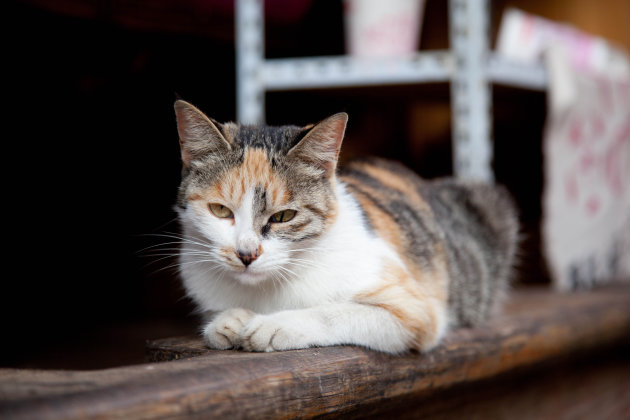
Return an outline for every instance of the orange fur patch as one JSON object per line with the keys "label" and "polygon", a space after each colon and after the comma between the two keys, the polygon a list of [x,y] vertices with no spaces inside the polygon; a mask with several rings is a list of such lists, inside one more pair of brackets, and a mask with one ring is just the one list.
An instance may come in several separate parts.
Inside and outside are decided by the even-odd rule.
{"label": "orange fur patch", "polygon": [[391,314],[411,335],[409,346],[421,350],[429,348],[437,341],[440,327],[440,314],[444,313],[447,303],[447,293],[446,272],[428,272],[420,278],[414,278],[409,271],[399,263],[389,260],[384,263],[382,274],[382,282],[372,290],[361,293],[355,296],[355,300],[360,303],[381,308]]}
{"label": "orange fur patch", "polygon": [[204,198],[202,195],[195,193],[192,194],[186,197],[187,200],[190,201],[202,200]]}
{"label": "orange fur patch", "polygon": [[412,186],[413,184],[409,182],[409,180],[396,174],[379,167],[371,165],[362,165],[362,169],[369,175],[378,180],[385,186],[394,190],[400,191],[402,193],[419,209],[426,211],[431,211],[429,206]]}
{"label": "orange fur patch", "polygon": [[231,201],[240,203],[240,199],[250,185],[260,185],[264,186],[268,194],[272,199],[275,205],[279,195],[286,193],[286,188],[282,179],[274,173],[271,167],[265,150],[253,148],[246,151],[243,163],[229,172],[226,177],[227,182],[240,186],[240,188],[232,192]]}
{"label": "orange fur patch", "polygon": [[[355,194],[355,197],[358,201],[374,227],[382,238],[392,245],[399,255],[404,255],[405,251],[405,247],[401,240],[403,236],[399,226],[390,214],[386,213],[369,199],[361,194]],[[364,190],[377,199],[387,199],[381,196],[379,191],[367,188],[363,185],[351,178],[343,180],[349,185],[354,186],[360,190]]]}

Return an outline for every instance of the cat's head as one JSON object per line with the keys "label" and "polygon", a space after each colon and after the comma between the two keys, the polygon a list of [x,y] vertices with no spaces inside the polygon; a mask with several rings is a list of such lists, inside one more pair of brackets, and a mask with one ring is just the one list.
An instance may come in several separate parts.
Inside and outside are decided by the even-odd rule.
{"label": "cat's head", "polygon": [[175,104],[183,168],[183,174],[178,197],[179,214],[186,235],[194,236],[189,245],[199,242],[194,252],[200,260],[206,259],[219,268],[219,272],[246,284],[254,284],[271,279],[285,278],[297,269],[290,264],[301,250],[307,248],[329,228],[336,218],[335,171],[348,116],[344,113],[336,114],[317,124],[304,127],[288,126],[277,127],[261,126],[243,126],[232,123],[221,124],[209,118],[189,103],[178,99]]}

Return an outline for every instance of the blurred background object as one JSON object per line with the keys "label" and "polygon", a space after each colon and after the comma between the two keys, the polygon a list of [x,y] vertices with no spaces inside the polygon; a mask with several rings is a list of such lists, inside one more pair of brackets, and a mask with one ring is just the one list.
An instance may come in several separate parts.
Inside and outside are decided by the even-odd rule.
{"label": "blurred background object", "polygon": [[570,25],[552,21],[514,9],[508,9],[503,17],[497,42],[497,51],[509,60],[522,63],[545,63],[549,74],[547,91],[549,107],[544,140],[544,163],[545,185],[543,200],[542,246],[555,288],[562,291],[591,288],[596,285],[622,279],[630,279],[630,186],[626,180],[630,180],[630,59],[624,50],[601,37],[588,34]]}
{"label": "blurred background object", "polygon": [[565,51],[573,66],[596,75],[604,74],[613,79],[625,79],[630,77],[630,70],[627,57],[622,48],[601,37],[589,34],[565,23],[551,21],[510,7],[503,15],[497,40],[497,52],[512,61],[531,64],[536,63],[543,63],[550,48],[554,46],[561,46]]}
{"label": "blurred background object", "polygon": [[417,52],[424,9],[424,0],[392,0],[385,2],[374,0],[343,0],[345,42],[347,55],[361,57],[385,57],[409,55]]}
{"label": "blurred background object", "polygon": [[[180,173],[179,151],[172,106],[176,93],[220,121],[237,120],[235,9],[230,0],[160,1],[16,0],[7,3],[2,14],[7,32],[5,55],[9,106],[4,118],[6,156],[11,162],[4,166],[9,248],[5,268],[2,313],[5,341],[0,358],[0,366],[75,368],[96,368],[142,361],[144,340],[195,332],[197,322],[181,290],[172,258],[148,257],[150,247],[166,239],[154,236],[178,230],[173,209]],[[432,83],[372,83],[368,86],[268,90],[262,93],[266,121],[271,124],[307,124],[339,111],[348,111],[351,119],[341,158],[372,154],[400,160],[426,178],[453,174],[453,86],[436,71]],[[519,282],[550,282],[540,249],[543,179],[543,132],[547,110],[545,89],[524,89],[493,82],[486,92],[492,113],[487,164],[495,181],[506,184],[520,205],[525,237]],[[342,1],[269,1],[264,4],[264,60],[336,56],[344,66],[345,42]],[[630,49],[630,4],[624,0],[610,0],[605,6],[585,0],[521,1],[488,1],[487,17],[488,49],[495,45],[501,17],[509,5],[548,19],[565,22]],[[448,2],[426,0],[418,42],[420,52],[430,54],[407,62],[412,69],[436,62],[439,70],[454,65],[438,53],[450,50]]]}

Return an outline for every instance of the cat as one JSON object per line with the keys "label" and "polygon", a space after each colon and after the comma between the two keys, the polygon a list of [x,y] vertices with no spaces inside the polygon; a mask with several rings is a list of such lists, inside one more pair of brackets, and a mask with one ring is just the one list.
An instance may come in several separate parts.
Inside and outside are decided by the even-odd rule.
{"label": "cat", "polygon": [[425,181],[401,164],[376,158],[353,161],[338,170],[338,157],[348,118],[343,112],[310,126],[245,126],[214,121],[188,102],[177,100],[175,106],[183,170],[176,205],[182,230],[182,242],[179,259],[180,271],[186,293],[206,317],[202,335],[211,349],[239,348],[248,351],[274,351],[336,345],[356,345],[395,354],[411,351],[427,352],[436,346],[451,327],[479,325],[497,308],[506,291],[517,245],[518,220],[514,204],[504,188],[448,179]]}

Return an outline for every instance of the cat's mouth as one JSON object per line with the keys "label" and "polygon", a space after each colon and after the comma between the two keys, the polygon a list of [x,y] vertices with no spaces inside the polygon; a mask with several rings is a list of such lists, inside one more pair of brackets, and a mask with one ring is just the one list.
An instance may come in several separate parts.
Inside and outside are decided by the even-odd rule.
{"label": "cat's mouth", "polygon": [[256,261],[245,264],[240,260],[233,258],[229,258],[226,262],[229,267],[229,270],[232,278],[240,283],[247,285],[254,285],[262,283],[268,279],[270,274],[268,270],[259,266],[259,261]]}

